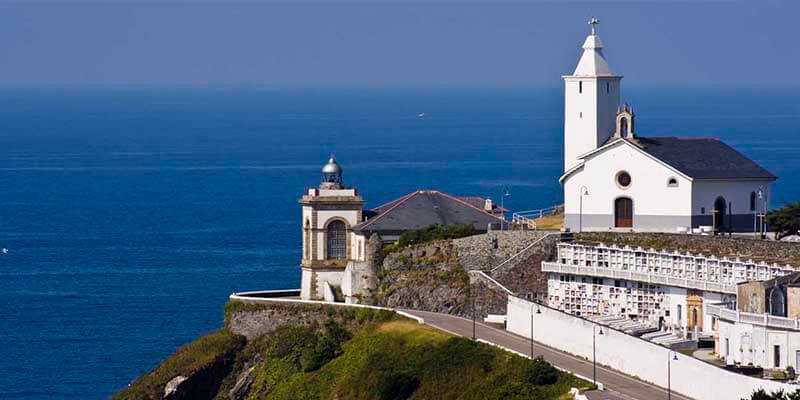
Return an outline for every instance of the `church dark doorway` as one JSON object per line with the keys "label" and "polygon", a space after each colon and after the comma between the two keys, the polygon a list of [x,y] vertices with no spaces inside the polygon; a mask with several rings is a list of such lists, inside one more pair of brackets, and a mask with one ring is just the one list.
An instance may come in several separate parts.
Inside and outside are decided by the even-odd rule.
{"label": "church dark doorway", "polygon": [[724,231],[726,227],[725,221],[726,217],[726,200],[722,197],[718,197],[714,203],[713,218],[714,232]]}
{"label": "church dark doorway", "polygon": [[615,227],[622,228],[632,228],[633,210],[633,203],[631,199],[623,197],[615,200]]}

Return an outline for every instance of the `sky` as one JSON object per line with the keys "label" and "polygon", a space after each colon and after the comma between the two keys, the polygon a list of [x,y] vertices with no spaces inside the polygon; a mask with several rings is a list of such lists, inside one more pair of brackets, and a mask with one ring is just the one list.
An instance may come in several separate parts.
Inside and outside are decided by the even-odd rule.
{"label": "sky", "polygon": [[797,70],[800,65],[799,27],[800,1],[699,2],[574,2],[434,0],[313,1],[309,0],[252,2],[213,0],[136,1],[112,0],[91,2],[59,1],[0,1],[0,84],[224,84],[401,86],[412,85],[513,86],[561,84],[560,76],[571,73],[578,60],[591,15],[600,19],[599,30],[610,66],[628,82],[659,85],[800,86]]}

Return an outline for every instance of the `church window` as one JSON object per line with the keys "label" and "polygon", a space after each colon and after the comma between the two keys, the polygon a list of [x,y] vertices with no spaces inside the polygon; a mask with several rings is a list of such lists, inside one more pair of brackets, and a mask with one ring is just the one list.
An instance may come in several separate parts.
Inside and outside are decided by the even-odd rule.
{"label": "church window", "polygon": [[327,229],[327,259],[346,259],[346,229],[345,224],[341,221],[336,220],[329,223]]}
{"label": "church window", "polygon": [[626,172],[622,171],[617,174],[616,179],[617,184],[621,188],[627,188],[629,187],[631,183],[631,179],[630,175]]}
{"label": "church window", "polygon": [[607,93],[610,93],[610,82],[606,81],[606,89]]}
{"label": "church window", "polygon": [[582,81],[579,81],[579,93],[582,93]]}
{"label": "church window", "polygon": [[674,177],[672,177],[668,179],[668,187],[678,187],[678,182],[676,178]]}
{"label": "church window", "polygon": [[579,118],[582,118],[582,112],[579,113]]}
{"label": "church window", "polygon": [[751,192],[750,197],[750,211],[755,211],[756,207],[756,194],[755,192]]}

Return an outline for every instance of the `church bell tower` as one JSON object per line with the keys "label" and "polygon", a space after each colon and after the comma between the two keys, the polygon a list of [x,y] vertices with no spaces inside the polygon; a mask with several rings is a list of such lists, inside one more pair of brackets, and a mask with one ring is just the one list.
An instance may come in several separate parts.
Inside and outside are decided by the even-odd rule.
{"label": "church bell tower", "polygon": [[620,102],[621,76],[614,75],[603,53],[603,44],[597,34],[596,26],[599,21],[594,17],[589,22],[591,30],[583,45],[583,53],[573,74],[563,76],[565,83],[564,163],[564,172],[568,171],[579,163],[578,157],[583,154],[603,145],[614,132],[616,113]]}

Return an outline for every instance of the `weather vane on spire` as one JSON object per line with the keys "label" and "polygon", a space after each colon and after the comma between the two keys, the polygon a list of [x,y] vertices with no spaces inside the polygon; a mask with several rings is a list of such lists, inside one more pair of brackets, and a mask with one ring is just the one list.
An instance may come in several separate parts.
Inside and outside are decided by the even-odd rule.
{"label": "weather vane on spire", "polygon": [[599,22],[599,20],[597,18],[593,17],[592,16],[588,24],[591,25],[591,35],[596,35],[596,26]]}

